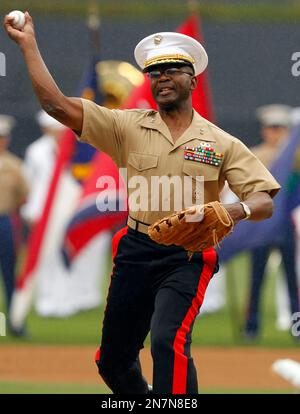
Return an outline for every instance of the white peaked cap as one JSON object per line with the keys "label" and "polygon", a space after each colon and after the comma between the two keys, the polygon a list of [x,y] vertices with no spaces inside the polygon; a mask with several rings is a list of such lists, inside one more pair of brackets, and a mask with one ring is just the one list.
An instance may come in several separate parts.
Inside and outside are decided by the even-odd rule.
{"label": "white peaked cap", "polygon": [[66,128],[65,126],[49,115],[43,110],[41,110],[37,113],[36,118],[36,119],[39,125],[44,128],[50,128],[56,130],[62,130]]}
{"label": "white peaked cap", "polygon": [[161,32],[159,33],[153,34],[141,40],[136,47],[134,53],[137,64],[141,67],[143,71],[147,71],[151,66],[169,63],[185,63],[190,64],[194,67],[195,75],[198,75],[206,69],[208,62],[208,56],[203,46],[195,39],[186,35],[174,32]]}
{"label": "white peaked cap", "polygon": [[0,136],[4,137],[8,137],[10,134],[13,127],[15,126],[16,122],[14,117],[6,115],[0,115]]}
{"label": "white peaked cap", "polygon": [[287,105],[279,104],[270,104],[272,105],[267,105],[257,108],[256,113],[257,118],[263,126],[270,126],[277,125],[287,127],[291,126],[291,107]]}

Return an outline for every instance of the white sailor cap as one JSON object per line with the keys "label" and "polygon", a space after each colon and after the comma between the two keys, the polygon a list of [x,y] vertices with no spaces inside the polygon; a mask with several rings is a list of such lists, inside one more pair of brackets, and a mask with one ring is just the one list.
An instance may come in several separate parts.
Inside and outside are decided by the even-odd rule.
{"label": "white sailor cap", "polygon": [[263,126],[277,126],[290,127],[292,119],[291,118],[291,112],[292,108],[288,105],[276,104],[270,104],[272,105],[267,105],[257,108],[256,113],[257,118]]}
{"label": "white sailor cap", "polygon": [[43,110],[41,110],[37,113],[36,118],[36,119],[40,127],[44,128],[48,128],[59,131],[65,129],[66,127],[55,119],[49,115]]}
{"label": "white sailor cap", "polygon": [[0,115],[0,137],[8,137],[10,134],[13,127],[15,126],[16,122],[14,117],[6,115]]}
{"label": "white sailor cap", "polygon": [[196,75],[198,75],[206,69],[208,62],[208,56],[203,46],[195,39],[186,35],[174,32],[162,32],[153,34],[141,40],[136,47],[134,53],[137,64],[141,67],[144,72],[148,71],[151,66],[169,63],[185,63],[193,66]]}

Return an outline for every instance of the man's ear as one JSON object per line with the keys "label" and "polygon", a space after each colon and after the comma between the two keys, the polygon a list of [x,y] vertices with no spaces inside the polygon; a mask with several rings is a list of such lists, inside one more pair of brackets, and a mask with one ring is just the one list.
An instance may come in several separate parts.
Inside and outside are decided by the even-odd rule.
{"label": "man's ear", "polygon": [[193,91],[195,90],[197,86],[198,80],[196,76],[193,76],[191,80],[191,90]]}

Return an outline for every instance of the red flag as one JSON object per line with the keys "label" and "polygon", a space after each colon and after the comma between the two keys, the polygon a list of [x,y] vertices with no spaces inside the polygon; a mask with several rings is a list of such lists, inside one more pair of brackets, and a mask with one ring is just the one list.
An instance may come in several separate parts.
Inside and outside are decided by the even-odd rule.
{"label": "red flag", "polygon": [[[193,93],[193,106],[199,114],[210,121],[214,122],[214,115],[207,71],[198,76],[198,84]],[[152,95],[148,78],[145,74],[145,80],[142,85],[134,89],[130,96],[123,106],[123,108],[131,109],[134,108],[148,108],[157,109],[157,106]],[[199,18],[195,15],[188,18],[185,22],[176,29],[177,32],[187,35],[197,40],[203,44],[203,38],[201,34]]]}
{"label": "red flag", "polygon": [[37,266],[43,245],[44,236],[47,230],[47,226],[49,223],[49,217],[56,192],[57,185],[62,172],[72,156],[75,144],[75,139],[74,134],[69,128],[61,139],[59,151],[53,175],[46,200],[43,212],[41,217],[32,230],[30,236],[28,243],[28,249],[27,256],[24,268],[20,276],[17,281],[17,289],[22,289],[27,279],[31,277]]}
{"label": "red flag", "polygon": [[[119,175],[119,171],[117,167],[110,157],[102,152],[97,152],[92,162],[92,170],[91,174],[85,182],[83,186],[83,190],[75,212],[72,216],[65,233],[63,251],[66,264],[69,264],[81,251],[93,237],[103,231],[114,229],[124,223],[127,216],[127,201],[125,187],[123,181]],[[97,187],[98,178],[104,178],[107,177],[115,183],[114,187],[110,189],[110,200],[113,204],[109,210],[101,211],[97,205],[97,197],[109,189],[101,185]]]}
{"label": "red flag", "polygon": [[[196,111],[202,116],[208,120],[214,123],[215,118],[213,109],[211,91],[209,85],[208,73],[207,70],[198,76],[197,75],[198,83],[197,87],[193,93],[193,106]],[[204,43],[203,37],[201,33],[200,24],[200,19],[195,15],[191,15],[183,24],[178,27],[176,31],[183,34],[187,35],[197,40],[202,44]]]}
{"label": "red flag", "polygon": [[41,217],[32,229],[29,237],[27,254],[24,266],[20,275],[17,280],[16,288],[13,295],[12,304],[10,311],[10,319],[12,326],[17,329],[22,327],[25,319],[31,306],[33,293],[35,289],[36,281],[41,261],[47,256],[49,241],[49,230],[53,225],[53,212],[57,198],[57,189],[62,180],[63,172],[68,164],[73,154],[76,140],[72,131],[67,129],[60,141],[59,150],[48,193]]}
{"label": "red flag", "polygon": [[133,109],[137,108],[142,109],[157,109],[157,105],[153,97],[151,92],[149,79],[147,75],[144,75],[144,83],[137,87],[133,90],[129,97],[123,105],[123,108],[129,109]]}

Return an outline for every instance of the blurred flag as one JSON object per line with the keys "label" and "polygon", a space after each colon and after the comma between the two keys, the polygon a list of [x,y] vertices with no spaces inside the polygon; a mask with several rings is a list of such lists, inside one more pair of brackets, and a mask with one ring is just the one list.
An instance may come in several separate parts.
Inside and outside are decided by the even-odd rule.
{"label": "blurred flag", "polygon": [[67,166],[74,150],[73,132],[71,130],[67,130],[62,138],[61,138],[59,151],[53,175],[44,207],[43,213],[39,221],[34,226],[30,234],[28,242],[28,250],[23,271],[17,280],[17,289],[21,289],[24,288],[26,281],[31,278],[39,263],[40,255],[45,237],[44,236],[50,221],[51,210],[54,204],[55,198],[59,183],[59,180],[63,171]]}
{"label": "blurred flag", "polygon": [[152,95],[149,78],[145,74],[144,76],[144,83],[141,85],[135,88],[123,106],[124,109],[132,109],[136,108],[141,109],[157,109],[157,106]]}
{"label": "blurred flag", "polygon": [[[63,246],[63,252],[66,264],[69,265],[73,259],[77,256],[92,238],[103,231],[108,230],[113,230],[125,223],[127,215],[127,200],[125,187],[123,181],[115,164],[109,156],[102,152],[98,152],[93,160],[92,173],[84,184],[82,193],[75,212],[70,221],[66,230]],[[110,200],[113,208],[102,212],[97,204],[97,199],[105,190],[107,193],[107,187],[97,185],[98,180],[101,176],[103,178],[107,177],[115,183],[115,187],[111,189]]]}
{"label": "blurred flag", "polygon": [[298,146],[295,153],[294,160],[294,164],[291,172],[288,178],[287,186],[288,200],[288,210],[291,212],[299,206],[300,202],[300,184],[299,186],[300,178],[300,146]]}
{"label": "blurred flag", "polygon": [[90,60],[85,70],[80,83],[78,94],[83,98],[91,100],[100,105],[103,101],[103,97],[101,91],[101,85],[99,85],[98,77],[96,69],[97,64],[101,60],[99,54],[95,53]]}
{"label": "blurred flag", "polygon": [[[10,313],[11,325],[17,329],[22,326],[32,303],[33,292],[36,288],[37,276],[39,281],[51,279],[51,273],[59,273],[61,264],[61,246],[65,227],[72,214],[80,196],[81,185],[92,172],[91,163],[96,151],[90,145],[78,142],[73,131],[68,129],[59,141],[59,149],[53,174],[41,219],[33,227],[29,236],[27,254],[22,272],[18,278]],[[81,95],[87,98],[94,99],[100,104],[102,99],[98,82],[95,65],[98,61],[97,57],[93,56],[86,69],[81,82]],[[49,283],[45,291],[55,287]],[[38,293],[38,297],[43,296]]]}
{"label": "blurred flag", "polygon": [[[211,91],[209,83],[208,70],[197,76],[198,83],[196,88],[193,94],[193,106],[196,111],[202,116],[211,122],[215,122],[215,118],[212,101]],[[189,36],[197,40],[204,45],[204,40],[201,31],[201,27],[200,18],[194,13],[180,26],[175,30],[178,32]]]}
{"label": "blurred flag", "polygon": [[[75,179],[73,184],[77,189],[76,193],[80,192],[78,184],[83,182],[87,178],[91,172],[91,161],[95,153],[95,149],[89,145],[78,141],[77,140],[73,131],[68,128],[59,142],[59,149],[48,194],[40,221],[33,228],[29,239],[28,252],[23,271],[17,282],[17,288],[22,288],[26,280],[33,276],[32,272],[35,270],[39,260],[39,256],[42,252],[43,242],[47,229],[52,230],[54,226],[49,226],[51,211],[55,209],[54,205],[57,199],[65,198],[66,204],[70,204],[69,195],[65,188],[58,191],[60,187],[59,182],[63,177],[63,173],[67,173],[69,182],[72,176]],[[97,59],[93,57],[86,70],[81,83],[81,95],[90,98],[101,99],[96,75],[95,66]]]}
{"label": "blurred flag", "polygon": [[[92,168],[91,166],[93,158],[96,152],[96,149],[89,145],[78,141],[73,132],[73,142],[69,144],[72,146],[71,156],[68,167],[70,170],[73,177],[81,184],[84,182],[91,173]],[[81,80],[78,95],[90,100],[95,101],[98,105],[103,102],[100,85],[98,83],[98,79],[95,67],[101,58],[95,53],[88,63]]]}
{"label": "blurred flag", "polygon": [[[193,106],[200,115],[212,122],[216,121],[215,120],[211,95],[211,91],[209,85],[208,73],[206,71],[197,77],[198,81],[198,85],[193,93]],[[140,86],[134,89],[131,95],[125,103],[123,107],[128,109],[139,108],[148,108],[157,109],[157,106],[153,98],[150,87],[149,78],[145,75],[144,83]],[[203,44],[204,42],[200,30],[200,18],[195,14],[193,14],[181,25],[176,30],[176,31],[194,38]]]}
{"label": "blurred flag", "polygon": [[[45,257],[49,251],[49,243],[51,243],[51,232],[47,231],[54,228],[55,215],[53,213],[55,210],[55,202],[57,198],[59,187],[62,187],[63,181],[61,178],[72,156],[74,148],[74,135],[71,130],[67,130],[64,134],[60,141],[60,146],[48,193],[40,220],[35,224],[31,230],[28,242],[27,254],[22,272],[17,279],[16,289],[13,296],[10,314],[10,320],[11,324],[16,330],[21,329],[31,306],[33,293],[36,287],[37,277],[41,269]],[[64,185],[64,191],[67,192],[66,189],[70,187]]]}
{"label": "blurred flag", "polygon": [[274,162],[270,169],[272,174],[280,184],[282,188],[274,199],[274,212],[272,217],[261,222],[247,221],[243,221],[239,223],[233,233],[222,242],[218,252],[219,256],[221,262],[226,262],[234,256],[242,251],[262,246],[275,244],[280,242],[285,227],[285,223],[290,214],[292,209],[296,207],[300,204],[300,185],[299,174],[294,170],[295,154],[297,153],[300,143],[300,125],[293,129],[285,147]]}

